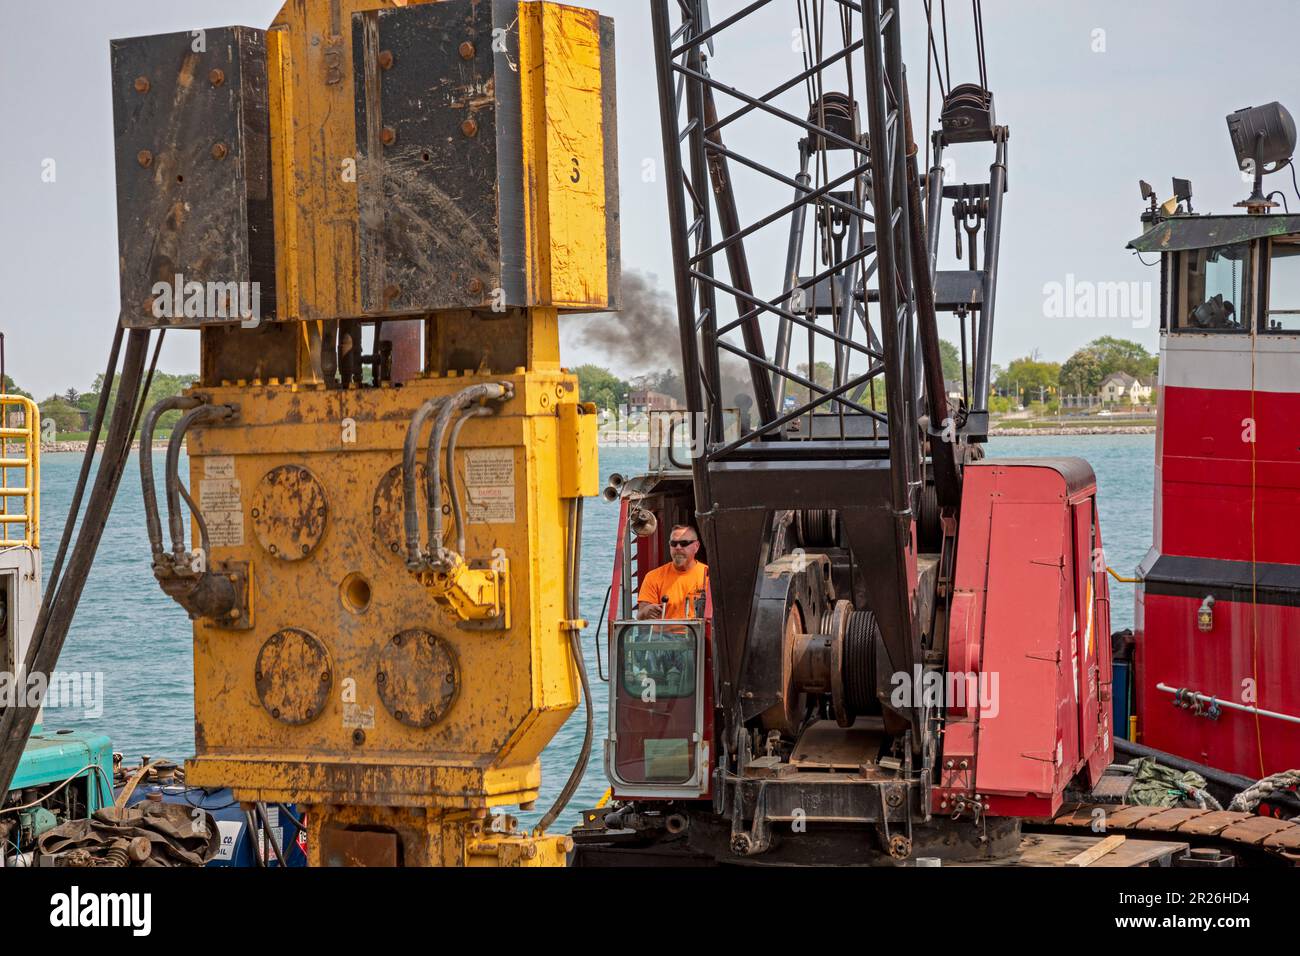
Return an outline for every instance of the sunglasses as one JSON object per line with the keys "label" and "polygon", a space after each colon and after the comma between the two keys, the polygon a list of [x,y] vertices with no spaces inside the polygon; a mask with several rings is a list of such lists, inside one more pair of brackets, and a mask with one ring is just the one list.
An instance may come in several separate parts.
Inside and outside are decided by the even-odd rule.
{"label": "sunglasses", "polygon": [[670,547],[675,548],[684,548],[696,543],[697,539],[674,539],[669,541]]}

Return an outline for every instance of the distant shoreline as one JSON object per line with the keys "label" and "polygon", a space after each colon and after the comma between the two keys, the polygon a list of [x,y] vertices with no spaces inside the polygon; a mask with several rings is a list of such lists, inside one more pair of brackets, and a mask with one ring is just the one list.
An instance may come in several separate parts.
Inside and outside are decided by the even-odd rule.
{"label": "distant shoreline", "polygon": [[[1077,427],[1052,427],[1030,428],[996,427],[990,429],[989,437],[1025,437],[1032,436],[1057,437],[1111,435],[1136,435],[1155,434],[1155,426],[1081,426]],[[41,454],[62,453],[84,453],[89,443],[85,440],[73,441],[61,441],[41,444]],[[643,447],[648,445],[648,440],[643,436],[628,437],[598,440],[598,447]],[[166,441],[154,441],[154,451],[165,451],[168,446]],[[132,448],[138,450],[139,442],[135,441]]]}
{"label": "distant shoreline", "polygon": [[1097,426],[1059,427],[1055,426],[1035,428],[994,427],[989,430],[990,437],[1002,437],[1045,436],[1061,437],[1077,435],[1128,435],[1155,434],[1156,430],[1155,426]]}
{"label": "distant shoreline", "polygon": [[[84,453],[89,445],[88,440],[74,440],[70,441],[45,442],[40,445],[42,454],[57,453]],[[169,444],[165,441],[154,441],[153,445],[154,451],[165,451]],[[133,450],[138,450],[140,445],[139,441],[133,441],[132,446]],[[101,440],[98,444],[101,450],[105,442]]]}

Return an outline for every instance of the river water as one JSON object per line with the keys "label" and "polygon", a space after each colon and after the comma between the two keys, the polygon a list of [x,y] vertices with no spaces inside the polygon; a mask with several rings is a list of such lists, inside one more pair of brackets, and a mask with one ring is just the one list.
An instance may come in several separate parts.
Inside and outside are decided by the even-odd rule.
{"label": "river water", "polygon": [[[157,588],[150,571],[138,470],[133,456],[125,476],[58,668],[62,671],[103,673],[103,713],[91,718],[82,710],[48,710],[45,719],[49,728],[69,727],[108,735],[131,764],[142,754],[179,760],[194,753],[191,630],[186,614]],[[1102,532],[1108,562],[1122,573],[1133,570],[1151,541],[1154,437],[1150,435],[1104,435],[1100,436],[993,438],[988,447],[989,457],[1078,456],[1090,461],[1098,477]],[[605,790],[601,742],[606,726],[608,686],[598,680],[593,631],[609,583],[617,516],[617,507],[598,498],[589,499],[585,509],[581,579],[581,611],[592,624],[584,635],[584,650],[593,688],[597,732],[590,763],[579,790],[555,829],[576,823],[579,809],[592,805]],[[42,539],[48,573],[66,517],[81,460],[80,454],[47,454],[42,460]],[[584,724],[581,709],[573,715],[543,755],[543,784],[537,812],[520,815],[530,822],[551,803],[568,776],[582,745]],[[613,472],[632,475],[645,469],[647,451],[642,447],[600,449],[601,478]],[[1113,582],[1112,625],[1115,630],[1131,625],[1133,612],[1131,587]]]}

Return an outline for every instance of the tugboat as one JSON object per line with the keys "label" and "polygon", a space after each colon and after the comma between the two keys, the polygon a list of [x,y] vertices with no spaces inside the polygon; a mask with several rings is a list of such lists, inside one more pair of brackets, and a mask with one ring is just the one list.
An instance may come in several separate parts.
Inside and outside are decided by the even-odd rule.
{"label": "tugboat", "polygon": [[1159,412],[1155,456],[1154,541],[1139,567],[1132,655],[1134,682],[1130,701],[1137,742],[1203,765],[1256,780],[1300,766],[1300,665],[1292,643],[1300,627],[1300,422],[1300,215],[1274,214],[1277,205],[1262,194],[1261,176],[1289,165],[1297,141],[1294,121],[1279,103],[1231,113],[1227,120],[1240,165],[1254,172],[1255,189],[1236,215],[1205,215],[1192,212],[1190,183],[1174,179],[1175,198],[1160,207],[1149,184],[1141,183],[1150,207],[1141,216],[1148,229],[1128,247],[1160,256],[1161,303]]}

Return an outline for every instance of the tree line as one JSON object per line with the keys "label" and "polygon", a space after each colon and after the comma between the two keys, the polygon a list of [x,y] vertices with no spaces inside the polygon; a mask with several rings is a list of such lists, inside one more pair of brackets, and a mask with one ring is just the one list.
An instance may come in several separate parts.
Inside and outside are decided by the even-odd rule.
{"label": "tree line", "polygon": [[[1043,361],[1036,352],[1013,360],[1005,367],[993,366],[993,389],[1004,405],[1021,404],[1061,395],[1096,395],[1108,376],[1122,371],[1141,381],[1155,377],[1159,361],[1138,342],[1107,336],[1097,339],[1074,352],[1064,363]],[[587,364],[573,369],[578,378],[581,399],[608,410],[613,410],[626,403],[628,394],[635,389],[647,389],[662,393],[684,404],[686,391],[677,371],[667,370],[626,380],[601,365]],[[961,388],[963,363],[957,345],[942,339],[940,343],[945,380]],[[807,364],[801,364],[794,371],[825,389],[834,381],[834,367],[830,362],[816,361],[811,376]],[[743,389],[747,376],[742,367],[723,370],[724,391],[729,397],[728,380]],[[807,400],[807,387],[792,383],[785,393],[800,402]]]}
{"label": "tree line", "polygon": [[[104,386],[105,377],[101,372],[86,392],[71,387],[60,393],[51,395],[38,403],[42,422],[52,419],[57,433],[63,434],[88,432]],[[198,379],[195,374],[174,374],[156,370],[146,400],[146,408],[165,398],[180,394]],[[111,420],[119,379],[116,375],[110,386],[109,399],[103,426],[106,430]],[[165,413],[159,420],[159,431],[169,431],[179,417],[179,410]],[[7,392],[34,398],[6,376],[5,384]]]}

